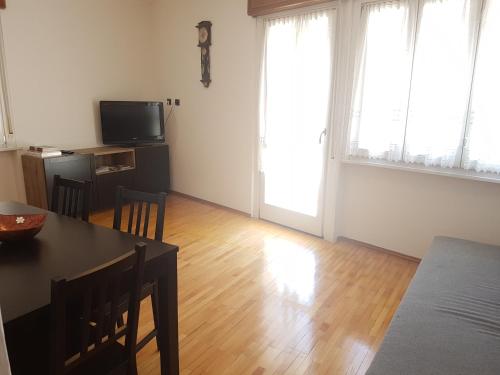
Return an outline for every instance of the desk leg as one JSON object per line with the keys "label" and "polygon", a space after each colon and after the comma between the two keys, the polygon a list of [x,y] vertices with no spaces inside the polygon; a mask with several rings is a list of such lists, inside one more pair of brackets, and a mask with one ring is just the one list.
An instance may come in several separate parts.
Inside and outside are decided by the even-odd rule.
{"label": "desk leg", "polygon": [[161,365],[161,375],[179,375],[179,354],[178,331],[178,306],[177,283],[177,254],[174,253],[169,255],[163,276],[159,278],[158,282],[159,292],[159,330],[158,334],[160,351]]}

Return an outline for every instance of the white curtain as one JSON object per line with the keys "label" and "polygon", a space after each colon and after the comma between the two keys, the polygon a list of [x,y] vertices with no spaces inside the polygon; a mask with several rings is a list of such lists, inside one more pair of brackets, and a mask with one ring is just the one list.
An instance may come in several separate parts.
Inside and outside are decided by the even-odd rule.
{"label": "white curtain", "polygon": [[350,155],[361,157],[383,159],[391,161],[401,161],[406,120],[406,112],[411,70],[412,25],[410,21],[410,8],[408,0],[397,2],[391,1],[386,3],[374,3],[364,5],[361,11],[361,21],[355,67],[355,94],[353,100],[351,126]]}
{"label": "white curtain", "polygon": [[362,6],[360,36],[356,52],[356,56],[349,153],[351,157],[371,158],[449,168],[461,168],[500,173],[500,116],[497,110],[496,91],[500,83],[500,0],[402,0]]}
{"label": "white curtain", "polygon": [[261,152],[262,166],[265,176],[265,203],[315,217],[318,209],[318,195],[323,172],[323,146],[319,144],[319,138],[322,131],[327,128],[330,112],[332,69],[334,10],[319,10],[305,14],[281,18],[265,20],[265,45],[261,94],[261,137],[263,141]]}
{"label": "white curtain", "polygon": [[463,166],[467,169],[473,169],[480,172],[493,172],[500,173],[500,108],[498,91],[500,87],[500,0],[488,0],[485,5],[483,21],[481,29],[481,37],[479,41],[469,121],[463,160]]}
{"label": "white curtain", "polygon": [[416,44],[405,145],[404,161],[409,162],[417,162],[428,166],[459,167],[469,98],[475,50],[481,7],[481,2],[474,0],[420,0],[421,6]]}

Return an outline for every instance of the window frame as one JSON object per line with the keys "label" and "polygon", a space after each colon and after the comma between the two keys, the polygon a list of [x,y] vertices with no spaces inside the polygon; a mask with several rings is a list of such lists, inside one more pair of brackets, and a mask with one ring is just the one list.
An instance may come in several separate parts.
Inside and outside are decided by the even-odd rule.
{"label": "window frame", "polygon": [[6,69],[6,64],[4,43],[3,26],[2,20],[0,16],[0,114],[1,118],[0,131],[0,151],[7,151],[16,150],[17,148],[14,143],[14,130],[12,126],[9,97],[9,88]]}
{"label": "window frame", "polygon": [[[427,166],[420,164],[401,161],[396,162],[384,160],[364,158],[350,155],[349,150],[350,138],[352,123],[351,112],[355,94],[354,89],[354,69],[357,53],[358,38],[360,37],[362,8],[367,4],[397,3],[397,0],[354,0],[352,4],[351,13],[351,34],[349,42],[348,58],[349,64],[349,74],[345,77],[346,85],[347,101],[344,110],[344,127],[345,131],[342,138],[342,155],[341,162],[345,165],[357,165],[374,167],[418,173],[444,176],[463,179],[496,183],[500,183],[500,174],[492,172],[480,172],[464,169],[462,160],[460,167],[447,168],[431,166]],[[477,46],[479,43],[479,38],[475,46],[474,62],[474,66],[477,59]],[[464,139],[461,140],[461,159],[463,159],[464,146]],[[470,103],[472,96],[469,96],[469,104],[467,110],[467,119],[470,115]],[[482,25],[482,19],[480,20],[478,37],[480,36]],[[486,0],[482,0],[481,11],[483,15],[485,1]],[[413,0],[418,2],[418,11],[420,15],[420,0]],[[471,77],[472,87],[475,69]]]}

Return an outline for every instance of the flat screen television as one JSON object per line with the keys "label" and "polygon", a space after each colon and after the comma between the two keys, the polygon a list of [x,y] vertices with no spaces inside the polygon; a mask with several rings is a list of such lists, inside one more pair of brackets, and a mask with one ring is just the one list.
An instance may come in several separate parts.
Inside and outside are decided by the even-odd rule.
{"label": "flat screen television", "polygon": [[129,145],[159,143],[163,143],[165,139],[163,102],[109,101],[100,101],[100,112],[103,143],[109,145]]}

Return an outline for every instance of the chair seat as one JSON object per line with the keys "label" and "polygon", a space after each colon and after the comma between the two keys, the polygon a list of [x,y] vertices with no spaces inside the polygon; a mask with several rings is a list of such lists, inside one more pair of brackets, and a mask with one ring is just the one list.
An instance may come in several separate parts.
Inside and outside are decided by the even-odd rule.
{"label": "chair seat", "polygon": [[[152,295],[154,291],[155,286],[154,282],[152,283],[151,283],[147,282],[149,283],[144,284],[141,291],[140,299],[141,301]],[[126,312],[127,311],[128,303],[128,295],[125,295],[121,297],[122,299],[119,306],[119,310],[122,314]]]}
{"label": "chair seat", "polygon": [[144,299],[153,294],[155,285],[155,282],[149,282],[145,284],[144,285],[141,292],[141,299]]}
{"label": "chair seat", "polygon": [[[157,299],[158,297],[154,290],[157,290],[157,286],[156,282],[151,282],[143,285],[140,298],[141,301],[150,296],[152,300],[153,318],[154,318],[155,328],[142,338],[137,344],[137,351],[139,351],[158,335],[157,304],[158,304]],[[124,295],[118,307],[119,311],[122,315],[127,311],[128,296]],[[122,318],[121,323],[119,320],[119,325],[124,324]],[[159,351],[158,340],[157,342],[157,347]]]}

